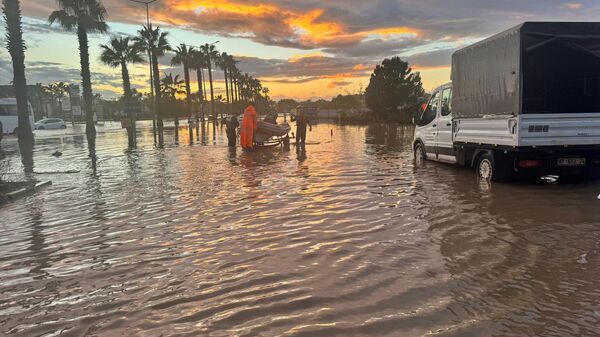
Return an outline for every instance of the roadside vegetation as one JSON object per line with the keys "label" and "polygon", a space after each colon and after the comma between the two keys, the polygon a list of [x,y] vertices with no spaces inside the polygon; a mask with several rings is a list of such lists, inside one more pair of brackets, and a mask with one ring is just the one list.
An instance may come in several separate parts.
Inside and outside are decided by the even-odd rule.
{"label": "roadside vegetation", "polygon": [[423,89],[420,74],[412,71],[408,63],[396,56],[389,59],[384,59],[381,65],[377,65],[372,73],[368,87],[353,94],[339,95],[329,100],[320,99],[315,101],[310,100],[300,101],[289,99],[283,99],[277,102],[276,107],[278,111],[288,113],[299,106],[315,106],[322,110],[334,110],[339,112],[339,118],[342,123],[359,123],[382,122],[412,123],[413,117],[419,110],[420,105],[427,100],[427,95]]}
{"label": "roadside vegetation", "polygon": [[[216,121],[228,114],[239,112],[250,102],[265,109],[270,105],[269,91],[259,80],[240,70],[237,65],[239,61],[225,52],[219,52],[213,44],[207,43],[200,46],[191,46],[183,43],[176,47],[170,46],[169,33],[150,24],[141,28],[135,38],[112,36],[107,43],[101,45],[102,54],[97,61],[115,68],[120,68],[123,82],[123,96],[115,102],[102,101],[108,106],[109,117],[117,118],[117,111],[125,111],[124,117],[133,122],[136,117],[146,117],[131,107],[146,106],[157,127],[159,145],[165,144],[162,134],[165,118],[174,118],[176,125],[179,117],[186,117],[192,121],[198,122],[204,118]],[[109,33],[107,19],[109,14],[100,0],[57,0],[57,9],[47,18],[50,25],[55,24],[67,31],[75,33],[78,39],[83,103],[88,144],[94,147],[96,134],[93,107],[94,102],[101,101],[101,97],[93,92],[93,80],[90,67],[94,61],[89,54],[89,33]],[[19,111],[19,141],[33,141],[33,133],[30,127],[26,101],[35,101],[33,105],[43,112],[48,108],[42,101],[49,99],[54,110],[62,111],[61,101],[72,93],[69,84],[60,82],[45,85],[37,84],[35,88],[26,85],[25,56],[26,47],[22,32],[20,0],[2,0],[4,17],[7,30],[7,48],[11,54],[14,71],[13,85]],[[172,51],[176,55],[171,59],[172,65],[181,66],[183,71],[183,92],[179,90],[170,90],[166,97],[163,92],[164,86],[160,83],[169,76],[160,72],[159,59]],[[144,62],[149,63],[152,93],[142,93],[131,85],[128,65]],[[225,86],[224,96],[215,92],[213,73],[217,68],[223,71]],[[135,128],[128,128],[130,147],[135,145]],[[192,89],[191,75],[195,72],[198,90]],[[178,85],[170,84],[171,89]]]}

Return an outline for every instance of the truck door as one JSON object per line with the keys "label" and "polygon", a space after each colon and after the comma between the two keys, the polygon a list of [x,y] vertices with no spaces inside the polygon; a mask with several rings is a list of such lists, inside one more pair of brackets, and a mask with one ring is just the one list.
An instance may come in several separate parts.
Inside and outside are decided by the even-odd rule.
{"label": "truck door", "polygon": [[421,130],[422,138],[428,158],[433,159],[437,159],[435,151],[435,146],[437,131],[437,120],[438,116],[439,104],[440,92],[436,90],[432,95],[426,109],[423,113],[422,122],[423,127]]}
{"label": "truck door", "polygon": [[452,135],[452,87],[446,87],[441,92],[441,98],[439,116],[437,120],[436,145],[436,155],[438,160],[449,162],[455,162],[456,160],[453,146]]}

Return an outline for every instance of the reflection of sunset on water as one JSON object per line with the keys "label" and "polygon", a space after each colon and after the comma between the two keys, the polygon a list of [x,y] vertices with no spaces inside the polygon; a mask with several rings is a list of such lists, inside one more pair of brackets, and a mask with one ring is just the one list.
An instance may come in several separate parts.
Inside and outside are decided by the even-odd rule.
{"label": "reflection of sunset on water", "polygon": [[[140,122],[138,149],[126,150],[126,133],[110,122],[99,127],[96,171],[90,165],[80,124],[65,131],[39,132],[33,160],[38,179],[52,179],[53,185],[2,208],[0,227],[3,267],[0,276],[0,291],[12,299],[0,305],[1,333],[19,331],[18,335],[51,334],[85,324],[101,335],[119,334],[125,326],[141,335],[170,335],[174,330],[187,334],[346,336],[397,336],[399,331],[410,331],[419,336],[431,331],[460,331],[462,335],[505,335],[543,326],[568,335],[565,318],[585,331],[596,331],[593,317],[581,304],[600,299],[593,286],[597,278],[594,227],[598,220],[588,201],[596,198],[596,185],[481,185],[471,171],[431,163],[415,168],[410,147],[413,127],[393,125],[344,126],[321,122],[308,133],[305,152],[278,148],[250,152],[227,148],[224,127],[202,126],[199,141],[188,145],[188,128],[183,120],[179,132],[179,147],[174,145],[173,123],[167,124],[165,149],[155,148],[150,123]],[[13,160],[14,172],[22,172],[20,160]],[[49,154],[58,148],[64,155],[58,159]],[[3,144],[5,151],[19,151],[12,145]],[[525,326],[518,318],[532,317]]]}

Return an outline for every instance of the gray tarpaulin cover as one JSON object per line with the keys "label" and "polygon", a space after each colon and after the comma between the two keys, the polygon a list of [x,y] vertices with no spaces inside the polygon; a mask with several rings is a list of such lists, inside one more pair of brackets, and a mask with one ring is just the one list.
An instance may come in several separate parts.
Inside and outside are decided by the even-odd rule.
{"label": "gray tarpaulin cover", "polygon": [[502,115],[516,115],[522,113],[583,112],[600,111],[600,23],[527,22],[470,46],[455,52],[452,57],[453,115],[463,118]]}

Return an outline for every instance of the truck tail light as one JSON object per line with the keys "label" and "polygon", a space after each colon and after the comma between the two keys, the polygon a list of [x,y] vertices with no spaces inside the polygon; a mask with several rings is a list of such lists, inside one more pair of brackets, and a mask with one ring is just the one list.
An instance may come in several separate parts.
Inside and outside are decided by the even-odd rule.
{"label": "truck tail light", "polygon": [[523,168],[537,168],[542,167],[543,164],[541,160],[531,160],[527,159],[529,160],[522,160],[518,161],[518,167]]}

